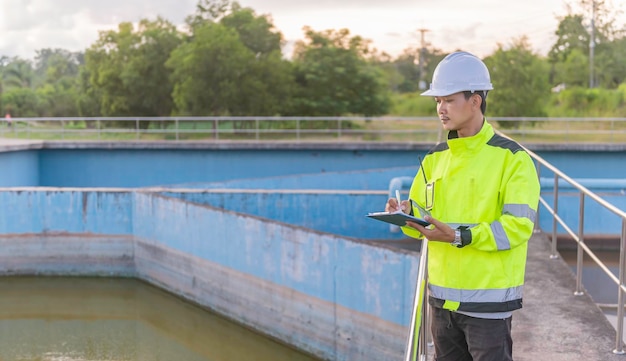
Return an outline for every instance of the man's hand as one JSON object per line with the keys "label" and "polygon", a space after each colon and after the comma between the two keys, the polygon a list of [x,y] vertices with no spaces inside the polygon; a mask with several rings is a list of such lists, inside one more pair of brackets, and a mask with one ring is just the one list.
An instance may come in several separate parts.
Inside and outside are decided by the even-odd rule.
{"label": "man's hand", "polygon": [[389,198],[386,204],[385,209],[386,212],[395,212],[399,210],[400,210],[404,213],[410,214],[411,211],[409,201],[407,200],[403,200],[399,205],[396,198]]}
{"label": "man's hand", "polygon": [[425,227],[416,223],[408,221],[407,226],[411,227],[419,231],[425,237],[430,241],[436,241],[450,243],[454,241],[455,235],[455,230],[450,227],[446,224],[437,220],[432,217],[427,215],[423,218],[432,225]]}

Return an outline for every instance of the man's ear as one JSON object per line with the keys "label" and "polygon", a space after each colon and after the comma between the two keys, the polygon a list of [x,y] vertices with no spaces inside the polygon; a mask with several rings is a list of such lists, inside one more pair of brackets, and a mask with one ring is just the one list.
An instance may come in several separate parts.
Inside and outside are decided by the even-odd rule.
{"label": "man's ear", "polygon": [[482,101],[482,97],[479,95],[475,93],[473,93],[471,98],[472,104],[473,107],[477,107],[480,108]]}

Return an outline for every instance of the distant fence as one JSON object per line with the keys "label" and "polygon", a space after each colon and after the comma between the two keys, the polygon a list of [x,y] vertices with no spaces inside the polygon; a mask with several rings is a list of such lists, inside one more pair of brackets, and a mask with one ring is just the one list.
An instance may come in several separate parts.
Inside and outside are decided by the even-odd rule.
{"label": "distant fence", "polygon": [[[265,140],[304,141],[370,141],[374,142],[399,141],[435,142],[441,140],[444,134],[437,117],[90,117],[86,118],[14,118],[0,127],[0,136],[11,138],[53,140],[68,139],[111,140],[168,140],[177,141],[200,140]],[[525,143],[578,143],[582,142],[597,143],[626,143],[626,118],[541,118],[519,117],[494,117],[488,119],[494,126],[513,138]]]}

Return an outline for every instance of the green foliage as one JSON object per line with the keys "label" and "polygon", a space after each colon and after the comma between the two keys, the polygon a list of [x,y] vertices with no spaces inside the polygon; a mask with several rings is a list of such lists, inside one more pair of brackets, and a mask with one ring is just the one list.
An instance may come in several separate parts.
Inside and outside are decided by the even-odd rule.
{"label": "green foliage", "polygon": [[357,36],[351,38],[348,29],[336,31],[315,32],[309,28],[305,28],[307,41],[298,42],[294,55],[294,63],[297,88],[292,110],[293,114],[304,114],[316,116],[335,116],[347,114],[362,114],[368,116],[384,114],[388,111],[390,103],[384,72],[372,62],[367,62],[366,57],[370,52],[368,42]]}
{"label": "green foliage", "polygon": [[425,116],[427,117],[436,116],[436,104],[432,97],[426,97],[420,96],[421,90],[420,92],[408,93],[403,93],[401,94],[397,93],[392,96],[392,106],[389,115],[406,117],[419,116]]}
{"label": "green foliage", "polygon": [[565,84],[568,86],[583,86],[589,82],[589,69],[588,58],[582,53],[580,49],[576,48],[570,51],[566,56],[564,60],[554,65],[555,73],[554,82],[558,84]]}
{"label": "green foliage", "polygon": [[2,69],[2,79],[3,89],[20,88],[29,88],[33,85],[34,75],[32,65],[30,61],[15,57],[8,62]]}
{"label": "green foliage", "polygon": [[269,18],[265,16],[257,16],[252,8],[241,8],[237,3],[233,3],[232,12],[221,19],[220,23],[229,28],[235,29],[239,36],[240,41],[251,51],[257,56],[264,55],[268,55],[275,52],[280,52],[283,43],[282,34],[274,29],[274,26]]}
{"label": "green foliage", "polygon": [[570,14],[562,18],[561,18],[557,29],[555,32],[557,39],[548,54],[550,60],[553,64],[560,62],[565,61],[572,51],[577,50],[581,53],[588,53],[589,47],[589,40],[590,36],[583,22],[584,17],[580,14]]}
{"label": "green foliage", "polygon": [[170,69],[164,66],[171,53],[182,41],[181,37],[174,25],[163,19],[159,18],[153,21],[142,19],[136,29],[131,23],[121,23],[116,31],[101,32],[98,40],[86,51],[85,74],[89,75],[88,84],[83,84],[93,89],[89,93],[96,98],[103,116],[166,116],[172,114],[173,102],[171,96],[173,86],[170,80]]}
{"label": "green foliage", "polygon": [[[513,42],[509,49],[499,46],[495,53],[484,60],[490,71],[494,90],[489,93],[487,100],[487,113],[495,116],[514,117],[538,117],[545,116],[544,105],[545,100],[550,96],[549,70],[548,63],[532,52],[525,38],[521,38]],[[517,122],[502,122],[501,127],[517,127]]]}
{"label": "green foliage", "polygon": [[402,76],[402,80],[397,87],[397,91],[403,93],[408,93],[417,91],[419,88],[419,83],[421,76],[420,69],[418,64],[419,58],[417,51],[408,49],[393,62],[398,72]]}
{"label": "green foliage", "polygon": [[78,98],[77,89],[77,78],[83,59],[83,53],[74,53],[61,49],[41,49],[36,52],[34,71],[36,76],[34,81],[39,85],[35,88],[35,92],[38,99],[38,106],[37,113],[46,117],[78,116],[79,112],[76,99]]}
{"label": "green foliage", "polygon": [[[436,109],[431,98],[419,96],[421,84],[427,86],[438,63],[448,53],[432,47],[422,49],[408,48],[395,59],[370,48],[370,41],[350,34],[347,29],[315,31],[305,27],[304,40],[297,42],[292,60],[283,58],[285,40],[269,18],[229,0],[198,0],[195,12],[186,18],[187,29],[182,32],[165,19],[141,20],[138,24],[122,23],[114,30],[100,32],[99,37],[83,54],[60,49],[37,50],[34,61],[14,57],[0,56],[0,111],[11,111],[13,116],[139,116],[200,115],[287,115],[318,116],[361,115],[434,116]],[[534,54],[525,38],[514,39],[508,47],[501,46],[484,60],[490,70],[495,89],[488,96],[487,116],[625,116],[626,78],[626,37],[616,26],[614,11],[603,1],[596,0],[594,62],[590,61],[589,45],[591,38],[588,14],[569,13],[559,19],[555,42],[546,59]],[[591,63],[596,89],[588,90]],[[578,0],[584,9],[590,8],[589,0]],[[565,91],[551,94],[550,89],[565,87]],[[504,122],[503,126],[517,126],[512,122]],[[323,126],[310,121],[311,126]]]}
{"label": "green foliage", "polygon": [[621,84],[626,81],[626,62],[623,60],[626,59],[626,37],[622,37],[611,41],[610,43],[605,43],[601,44],[596,48],[598,49],[594,63],[594,69],[596,85],[603,88],[613,89],[617,88]]}
{"label": "green foliage", "polygon": [[[561,18],[556,32],[557,40],[551,49],[548,55],[553,71],[551,80],[553,84],[565,84],[569,86],[579,86],[590,85],[613,89],[626,80],[626,65],[623,60],[626,55],[626,38],[624,38],[624,30],[616,28],[615,10],[605,2],[596,0],[594,2],[595,9],[593,43],[595,44],[593,62],[590,61],[590,45],[592,38],[589,24],[585,24],[587,17],[582,14],[570,14]],[[581,7],[589,9],[592,4],[586,0],[580,0]],[[593,77],[590,77],[590,64],[593,64]]]}
{"label": "green foliage", "polygon": [[12,117],[36,117],[41,115],[37,113],[38,103],[38,98],[36,94],[32,89],[24,87],[14,87],[5,91],[2,95],[2,104],[6,113],[10,113]]}
{"label": "green foliage", "polygon": [[290,64],[282,58],[280,51],[282,35],[273,32],[273,24],[264,16],[256,16],[252,10],[233,6],[233,13],[224,16],[219,23],[209,22],[195,26],[192,37],[173,52],[166,65],[172,72],[171,80],[175,84],[173,94],[178,114],[191,115],[278,115],[290,98],[292,82]]}
{"label": "green foliage", "polygon": [[580,87],[576,87],[568,88],[554,95],[548,110],[548,115],[552,117],[622,117],[626,116],[626,83],[615,90],[595,88],[591,89]]}

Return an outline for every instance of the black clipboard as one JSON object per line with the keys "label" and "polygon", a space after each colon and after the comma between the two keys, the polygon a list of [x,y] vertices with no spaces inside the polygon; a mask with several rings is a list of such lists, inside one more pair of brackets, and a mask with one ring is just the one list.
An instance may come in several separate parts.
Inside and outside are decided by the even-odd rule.
{"label": "black clipboard", "polygon": [[407,221],[415,222],[425,227],[429,226],[431,224],[423,219],[405,213],[401,211],[394,212],[376,212],[367,214],[366,216],[377,220],[396,225],[401,226],[405,226]]}

